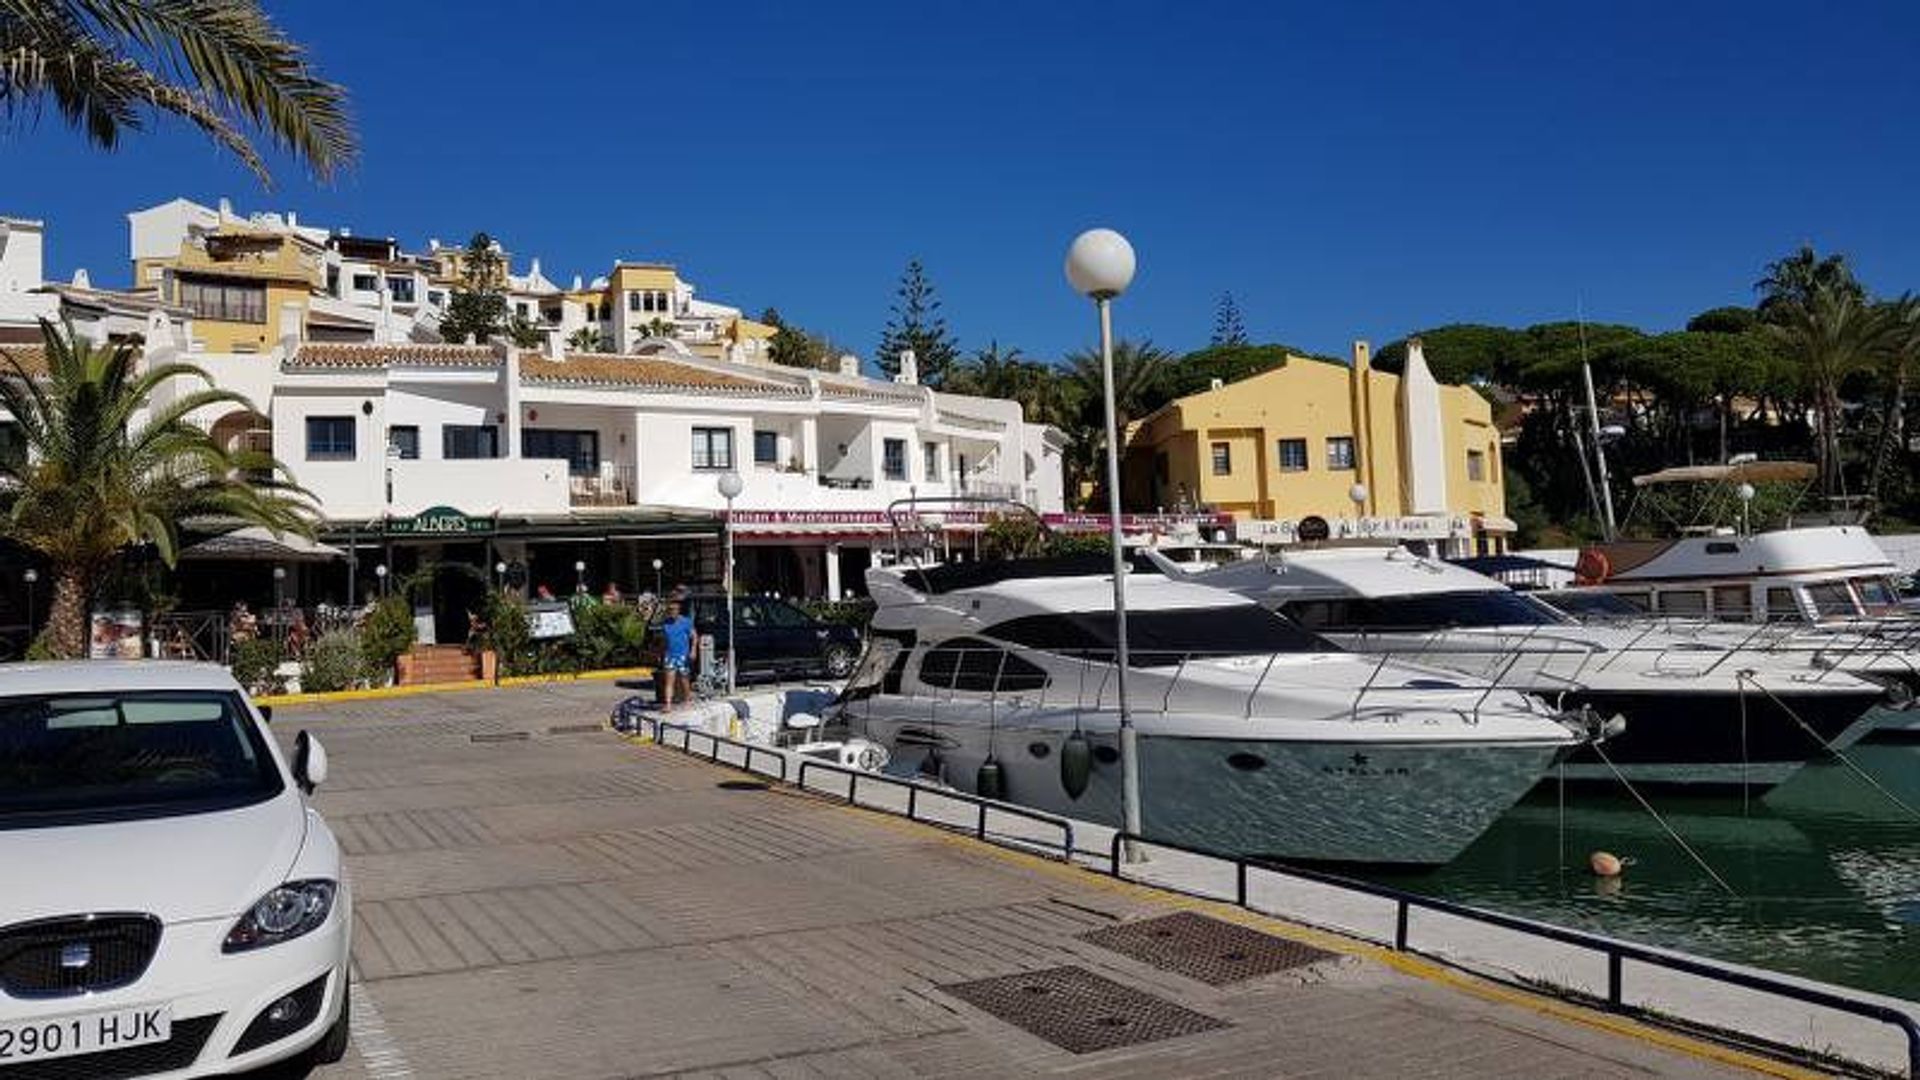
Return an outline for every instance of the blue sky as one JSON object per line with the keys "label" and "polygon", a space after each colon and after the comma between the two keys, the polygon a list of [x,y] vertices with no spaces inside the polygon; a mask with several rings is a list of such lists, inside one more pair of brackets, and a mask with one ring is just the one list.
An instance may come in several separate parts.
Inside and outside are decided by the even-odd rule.
{"label": "blue sky", "polygon": [[868,356],[905,260],[922,258],[965,348],[997,340],[1047,358],[1089,342],[1093,316],[1063,283],[1061,257],[1075,232],[1099,223],[1133,238],[1142,270],[1115,313],[1119,332],[1184,349],[1204,344],[1219,294],[1234,292],[1253,337],[1332,352],[1451,320],[1523,324],[1573,315],[1669,329],[1706,306],[1748,302],[1762,264],[1803,240],[1847,252],[1876,292],[1920,289],[1919,5],[1911,3],[1154,3],[656,3],[530,7],[499,3],[343,3],[267,5],[351,91],[365,149],[360,168],[324,189],[281,160],[271,193],[192,132],[167,125],[107,156],[89,150],[52,118],[0,130],[0,212],[49,219],[52,274],[88,266],[97,284],[127,281],[125,211],[181,194],[249,209],[296,208],[305,219],[422,245],[489,230],[558,279],[602,271],[615,257],[674,260],[705,295],[758,311],[768,305]]}

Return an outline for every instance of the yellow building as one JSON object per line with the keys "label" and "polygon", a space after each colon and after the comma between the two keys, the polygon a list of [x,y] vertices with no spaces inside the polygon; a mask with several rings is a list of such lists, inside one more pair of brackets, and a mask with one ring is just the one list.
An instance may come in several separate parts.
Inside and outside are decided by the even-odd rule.
{"label": "yellow building", "polygon": [[1432,377],[1417,339],[1409,342],[1405,371],[1399,375],[1372,369],[1367,344],[1356,343],[1350,366],[1295,356],[1271,371],[1175,400],[1129,426],[1122,485],[1124,506],[1135,512],[1212,509],[1243,519],[1242,533],[1262,534],[1260,522],[1273,522],[1266,535],[1290,536],[1309,518],[1322,519],[1331,535],[1441,540],[1452,554],[1501,552],[1514,524],[1505,516],[1504,469],[1490,403],[1472,387],[1439,385]]}
{"label": "yellow building", "polygon": [[[325,282],[325,247],[295,232],[260,230],[244,223],[225,223],[185,244],[170,258],[135,259],[135,280],[156,284],[160,300],[192,311],[193,341],[204,351],[223,353],[263,352],[277,344],[285,332],[304,337],[306,313],[311,296],[323,289]],[[294,320],[283,328],[283,319]]]}

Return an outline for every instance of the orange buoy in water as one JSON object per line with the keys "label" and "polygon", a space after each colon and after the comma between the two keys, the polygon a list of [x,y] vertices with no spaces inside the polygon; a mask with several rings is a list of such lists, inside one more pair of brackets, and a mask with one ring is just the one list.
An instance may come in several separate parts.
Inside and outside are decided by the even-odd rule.
{"label": "orange buoy in water", "polygon": [[1590,856],[1589,861],[1590,869],[1595,876],[1610,879],[1619,877],[1624,869],[1624,862],[1618,857],[1608,852],[1602,851],[1595,851]]}

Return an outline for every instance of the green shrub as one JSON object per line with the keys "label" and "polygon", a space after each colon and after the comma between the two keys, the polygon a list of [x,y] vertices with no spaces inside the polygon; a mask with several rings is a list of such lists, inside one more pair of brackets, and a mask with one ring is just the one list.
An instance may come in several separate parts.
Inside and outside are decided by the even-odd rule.
{"label": "green shrub", "polygon": [[797,601],[797,606],[816,620],[831,624],[851,626],[864,631],[872,617],[877,604],[870,598],[863,597],[844,600],[817,600]]}
{"label": "green shrub", "polygon": [[330,692],[356,688],[363,680],[365,672],[363,648],[359,635],[348,629],[325,632],[309,644],[302,659],[301,689],[305,692]]}
{"label": "green shrub", "polygon": [[415,642],[416,629],[411,605],[404,597],[395,595],[381,600],[368,615],[360,634],[360,640],[364,669],[377,681],[383,681],[392,674],[396,658],[410,650]]}
{"label": "green shrub", "polygon": [[634,665],[640,661],[648,633],[647,625],[632,608],[622,605],[592,603],[574,605],[573,614],[575,625],[573,649],[583,671]]}
{"label": "green shrub", "polygon": [[487,624],[482,646],[495,652],[501,673],[511,675],[527,674],[533,669],[534,649],[529,612],[525,604],[515,594],[502,590],[490,593],[483,616]]}
{"label": "green shrub", "polygon": [[231,671],[236,681],[251,694],[275,693],[281,689],[275,671],[285,658],[281,645],[270,638],[255,638],[234,643],[231,653]]}

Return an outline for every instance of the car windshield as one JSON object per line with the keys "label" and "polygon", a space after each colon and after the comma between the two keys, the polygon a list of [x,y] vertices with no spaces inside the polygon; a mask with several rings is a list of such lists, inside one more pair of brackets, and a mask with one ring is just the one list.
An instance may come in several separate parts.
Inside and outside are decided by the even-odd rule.
{"label": "car windshield", "polygon": [[282,791],[283,782],[255,722],[236,693],[139,691],[0,697],[0,828],[18,828],[221,809],[260,801]]}
{"label": "car windshield", "polygon": [[[1255,604],[1185,609],[1130,610],[1127,617],[1130,667],[1175,666],[1187,659],[1267,655],[1290,652],[1335,652],[1338,648]],[[1115,618],[1109,611],[1023,616],[985,629],[983,636],[1014,644],[1110,664],[1114,659]]]}
{"label": "car windshield", "polygon": [[1517,593],[1503,590],[1471,590],[1399,596],[1361,597],[1289,602],[1282,610],[1306,628],[1316,630],[1424,630],[1440,628],[1552,625],[1565,621],[1564,616]]}

